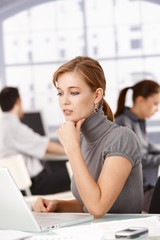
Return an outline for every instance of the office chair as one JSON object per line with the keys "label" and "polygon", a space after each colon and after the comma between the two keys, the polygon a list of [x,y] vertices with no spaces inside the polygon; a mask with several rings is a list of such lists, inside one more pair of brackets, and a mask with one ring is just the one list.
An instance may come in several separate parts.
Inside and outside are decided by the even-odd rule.
{"label": "office chair", "polygon": [[158,177],[158,179],[156,183],[156,186],[155,186],[151,201],[149,211],[149,213],[158,213],[156,214],[160,213],[160,177]]}
{"label": "office chair", "polygon": [[0,158],[0,167],[4,167],[8,168],[19,189],[25,192],[26,195],[28,196],[32,195],[30,188],[30,187],[32,184],[31,179],[29,175],[28,171],[26,167],[24,159],[22,156],[23,155],[17,154],[19,155],[9,156],[11,157]]}
{"label": "office chair", "polygon": [[69,161],[67,161],[65,162],[68,173],[68,174],[71,180],[73,174]]}

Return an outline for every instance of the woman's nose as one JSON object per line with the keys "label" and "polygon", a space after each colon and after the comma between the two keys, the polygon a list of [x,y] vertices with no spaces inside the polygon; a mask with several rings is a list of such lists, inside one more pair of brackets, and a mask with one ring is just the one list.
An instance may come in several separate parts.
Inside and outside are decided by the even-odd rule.
{"label": "woman's nose", "polygon": [[66,93],[63,98],[63,103],[64,105],[68,105],[70,103],[69,98],[69,97]]}

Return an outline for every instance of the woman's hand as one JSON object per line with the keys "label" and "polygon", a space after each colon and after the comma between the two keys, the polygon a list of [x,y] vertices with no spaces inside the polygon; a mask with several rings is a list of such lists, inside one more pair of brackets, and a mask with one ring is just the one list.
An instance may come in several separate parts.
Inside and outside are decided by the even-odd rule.
{"label": "woman's hand", "polygon": [[32,207],[35,212],[54,212],[56,210],[58,201],[56,200],[49,200],[39,197],[35,202]]}
{"label": "woman's hand", "polygon": [[76,144],[79,145],[80,141],[80,130],[81,126],[85,119],[81,119],[76,123],[72,121],[67,121],[61,125],[57,131],[57,134],[60,141],[64,148],[66,153],[71,150],[72,151],[76,145]]}

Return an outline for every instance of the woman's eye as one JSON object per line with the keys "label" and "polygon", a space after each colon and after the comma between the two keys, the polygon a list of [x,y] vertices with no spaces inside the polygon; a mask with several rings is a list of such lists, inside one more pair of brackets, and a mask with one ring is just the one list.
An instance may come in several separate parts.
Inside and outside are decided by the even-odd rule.
{"label": "woman's eye", "polygon": [[78,92],[71,92],[71,95],[78,95],[80,93]]}
{"label": "woman's eye", "polygon": [[58,91],[57,96],[62,96],[62,94],[63,93],[59,92]]}

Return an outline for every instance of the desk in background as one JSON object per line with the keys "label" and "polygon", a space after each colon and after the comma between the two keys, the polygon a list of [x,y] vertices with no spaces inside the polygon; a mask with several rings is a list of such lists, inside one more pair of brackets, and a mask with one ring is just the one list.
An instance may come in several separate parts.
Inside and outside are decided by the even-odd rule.
{"label": "desk in background", "polygon": [[44,161],[42,160],[50,161],[68,161],[68,159],[66,155],[59,155],[48,153],[46,155],[45,153],[44,159],[41,160]]}

